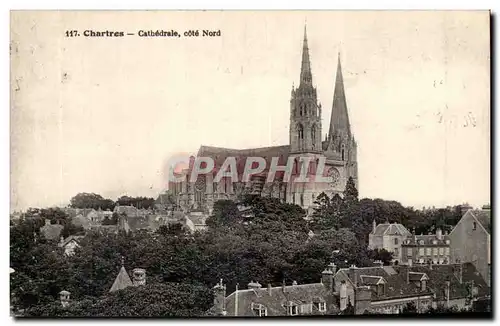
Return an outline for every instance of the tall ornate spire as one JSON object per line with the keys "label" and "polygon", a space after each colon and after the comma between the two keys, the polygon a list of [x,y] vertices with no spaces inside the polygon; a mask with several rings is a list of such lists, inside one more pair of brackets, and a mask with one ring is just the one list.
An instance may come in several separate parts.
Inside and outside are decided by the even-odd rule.
{"label": "tall ornate spire", "polygon": [[305,24],[304,29],[304,38],[303,42],[302,61],[301,67],[300,82],[300,86],[305,85],[312,85],[312,77],[309,53],[307,35],[307,27]]}
{"label": "tall ornate spire", "polygon": [[350,125],[346,101],[343,80],[341,64],[340,55],[339,51],[338,57],[338,61],[337,68],[333,102],[332,109],[329,132],[329,137],[333,137],[335,132],[339,132],[344,133],[347,135],[351,135],[350,129]]}

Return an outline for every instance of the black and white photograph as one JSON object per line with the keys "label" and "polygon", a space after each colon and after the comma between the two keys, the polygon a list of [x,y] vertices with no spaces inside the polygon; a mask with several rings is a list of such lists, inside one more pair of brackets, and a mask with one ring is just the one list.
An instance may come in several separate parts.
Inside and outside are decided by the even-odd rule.
{"label": "black and white photograph", "polygon": [[491,12],[486,10],[441,11],[227,10],[63,10],[11,10],[10,15],[10,314],[14,319],[59,318],[300,318],[323,319],[417,317],[492,318],[491,123]]}

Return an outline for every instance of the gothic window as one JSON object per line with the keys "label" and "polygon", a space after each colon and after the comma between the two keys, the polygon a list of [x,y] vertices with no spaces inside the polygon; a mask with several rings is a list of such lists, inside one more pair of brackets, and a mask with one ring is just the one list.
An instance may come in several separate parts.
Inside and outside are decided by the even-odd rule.
{"label": "gothic window", "polygon": [[345,145],[343,144],[342,143],[341,148],[342,161],[344,161],[345,157]]}
{"label": "gothic window", "polygon": [[302,194],[300,194],[300,206],[304,206],[304,195]]}
{"label": "gothic window", "polygon": [[315,147],[316,137],[316,125],[313,125],[311,131],[312,146],[313,148]]}
{"label": "gothic window", "polygon": [[477,223],[475,222],[473,222],[473,230],[476,230],[477,228]]}
{"label": "gothic window", "polygon": [[298,137],[301,141],[304,137],[304,133],[303,135],[304,130],[302,125],[300,124],[298,124],[297,129],[298,133]]}

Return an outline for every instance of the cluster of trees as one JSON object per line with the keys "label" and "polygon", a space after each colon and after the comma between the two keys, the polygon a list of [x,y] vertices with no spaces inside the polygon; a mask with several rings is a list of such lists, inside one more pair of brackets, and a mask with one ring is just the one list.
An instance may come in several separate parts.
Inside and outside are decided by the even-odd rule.
{"label": "cluster of trees", "polygon": [[[299,206],[280,202],[278,199],[247,195],[242,198],[240,203],[226,200],[216,202],[212,216],[207,219],[208,231],[187,234],[181,225],[163,226],[154,233],[143,231],[129,233],[107,234],[88,232],[73,255],[68,258],[54,242],[44,239],[39,232],[44,217],[68,226],[68,234],[75,232],[63,211],[55,209],[38,211],[38,218],[22,219],[11,224],[11,266],[16,272],[11,274],[11,289],[13,309],[28,316],[200,316],[211,307],[213,298],[211,288],[222,278],[227,287],[227,294],[233,292],[238,284],[241,289],[252,280],[275,286],[295,281],[300,284],[318,282],[324,267],[333,261],[340,269],[353,265],[370,267],[375,259],[388,263],[392,258],[391,252],[367,249],[367,236],[371,229],[374,218],[379,224],[387,220],[423,228],[441,221],[446,224],[455,218],[437,214],[432,222],[412,222],[419,212],[395,202],[360,198],[351,178],[342,197],[321,195],[317,199],[318,206],[309,222],[303,219],[305,212]],[[129,272],[136,266],[147,270],[147,285],[139,288],[131,288],[110,294],[109,290],[121,266],[121,256],[125,256],[125,266]],[[72,206],[99,208],[106,199],[94,194],[79,194],[72,199]],[[71,305],[63,309],[58,301],[58,293],[63,290],[71,292]],[[152,199],[121,197],[117,203],[145,205]],[[238,208],[239,203],[252,209],[242,213]],[[118,217],[114,215],[110,223]]]}
{"label": "cluster of trees", "polygon": [[450,231],[458,222],[462,216],[463,206],[459,205],[449,208],[417,210],[412,207],[406,207],[396,201],[391,201],[380,199],[372,199],[366,198],[359,200],[357,190],[351,177],[347,183],[343,198],[337,194],[330,198],[324,193],[320,194],[316,200],[317,207],[314,212],[311,225],[312,230],[348,228],[354,231],[359,240],[368,243],[368,235],[372,229],[372,224],[375,219],[377,224],[384,223],[401,223],[411,231],[415,230],[416,234],[426,234],[440,228],[444,231]]}
{"label": "cluster of trees", "polygon": [[[213,214],[206,223],[210,226],[206,232],[192,234],[186,233],[181,226],[162,227],[157,232],[111,233],[107,234],[88,232],[73,256],[66,257],[57,245],[38,234],[40,226],[29,219],[19,221],[11,226],[11,267],[17,271],[10,275],[14,309],[24,309],[24,315],[42,316],[50,311],[51,316],[85,315],[128,316],[140,314],[143,309],[153,315],[168,310],[172,315],[185,316],[188,310],[198,313],[209,309],[213,298],[209,295],[190,295],[189,293],[209,293],[216,282],[222,278],[227,287],[227,294],[232,293],[238,284],[241,289],[252,280],[275,286],[296,281],[300,284],[318,282],[326,265],[333,262],[341,268],[355,264],[359,266],[371,265],[377,254],[358,241],[356,234],[347,228],[333,228],[317,231],[314,237],[309,236],[308,222],[303,219],[305,213],[299,206],[283,203],[276,199],[253,196],[246,196],[242,204],[252,208],[252,214],[242,214],[234,201],[220,201],[216,203]],[[146,268],[148,287],[134,295],[135,288],[126,290],[124,294],[108,294],[109,290],[120,268],[122,255],[129,271],[137,267]],[[58,293],[63,290],[71,292],[74,308],[62,309],[58,302]],[[148,293],[159,300],[148,299]],[[129,298],[123,302],[117,298]],[[178,292],[178,286],[185,290]]]}
{"label": "cluster of trees", "polygon": [[87,208],[107,210],[113,210],[116,205],[129,206],[133,206],[140,209],[142,208],[146,209],[150,208],[154,208],[155,200],[149,197],[138,197],[122,196],[115,201],[105,198],[98,194],[92,193],[80,193],[71,198],[70,203],[70,207],[75,208],[85,209]]}

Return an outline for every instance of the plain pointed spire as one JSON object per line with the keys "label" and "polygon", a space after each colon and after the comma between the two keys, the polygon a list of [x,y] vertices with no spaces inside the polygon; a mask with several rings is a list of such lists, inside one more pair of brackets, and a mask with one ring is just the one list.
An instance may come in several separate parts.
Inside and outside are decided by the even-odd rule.
{"label": "plain pointed spire", "polygon": [[312,84],[312,77],[310,61],[308,44],[307,33],[307,25],[304,25],[304,38],[303,42],[302,59],[301,67],[300,82],[301,85],[307,84],[308,85]]}
{"label": "plain pointed spire", "polygon": [[345,133],[350,136],[350,125],[346,101],[345,94],[342,71],[341,65],[340,52],[338,54],[338,59],[336,76],[333,101],[332,108],[331,118],[329,132],[329,137],[333,137],[335,132],[340,133],[338,132]]}

